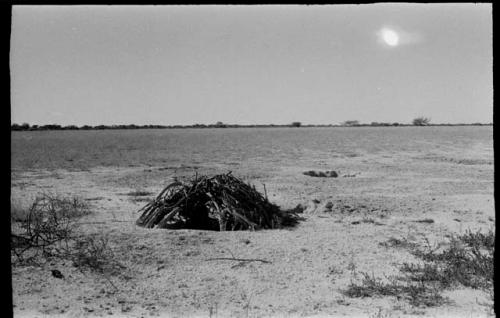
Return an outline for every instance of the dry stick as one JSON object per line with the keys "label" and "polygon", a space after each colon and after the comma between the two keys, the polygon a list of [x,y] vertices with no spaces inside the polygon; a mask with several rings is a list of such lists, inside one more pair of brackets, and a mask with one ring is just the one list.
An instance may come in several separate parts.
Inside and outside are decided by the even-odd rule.
{"label": "dry stick", "polygon": [[228,260],[244,262],[250,262],[257,261],[270,264],[271,262],[267,260],[259,259],[246,259],[231,257],[220,257],[218,258],[210,258],[206,259],[206,261],[219,260]]}
{"label": "dry stick", "polygon": [[78,224],[106,224],[110,222],[115,223],[127,223],[131,222],[128,220],[120,220],[114,219],[116,220],[100,221],[92,221],[78,222]]}
{"label": "dry stick", "polygon": [[[144,225],[149,218],[154,209],[158,208],[158,205],[156,200],[154,201],[149,203],[142,209],[146,209],[144,211],[136,223],[139,225]],[[140,212],[142,210],[141,208]]]}
{"label": "dry stick", "polygon": [[161,198],[164,193],[169,189],[175,186],[180,186],[184,185],[180,182],[175,182],[171,184],[164,188],[156,198],[155,201]]}
{"label": "dry stick", "polygon": [[176,214],[180,211],[180,207],[175,207],[172,211],[167,214],[161,221],[157,223],[157,227],[159,228],[163,228],[170,219]]}
{"label": "dry stick", "polygon": [[235,217],[239,218],[244,221],[255,230],[261,228],[256,224],[252,222],[242,215],[238,213],[234,210],[229,210]]}
{"label": "dry stick", "polygon": [[115,290],[116,291],[118,291],[119,290],[107,275],[108,274],[102,274],[104,278],[108,281]]}
{"label": "dry stick", "polygon": [[212,195],[208,192],[207,191],[207,195],[212,199],[211,201],[215,207],[217,211],[217,218],[219,222],[219,230],[222,231],[226,231],[226,224],[224,215],[224,211],[222,211]]}
{"label": "dry stick", "polygon": [[[167,213],[164,207],[159,207],[151,216],[147,221],[144,226],[147,228],[153,228],[161,219],[161,222],[165,223],[173,217],[174,215],[179,209],[177,206],[179,202],[177,202],[174,206],[173,210]],[[164,215],[167,214],[166,216]]]}
{"label": "dry stick", "polygon": [[157,212],[157,211],[160,207],[157,202],[153,202],[149,208],[143,213],[137,223],[138,224],[142,226],[146,226],[146,225],[149,221]]}
{"label": "dry stick", "polygon": [[[147,210],[147,214],[143,219],[141,215],[140,224],[138,225],[141,225],[147,228],[151,228],[162,218],[163,218],[166,213],[164,211],[166,208],[164,204],[162,207],[161,203],[155,202],[153,202],[153,204],[151,208]],[[183,197],[174,204],[167,207],[169,208],[175,208],[180,204],[183,199]]]}

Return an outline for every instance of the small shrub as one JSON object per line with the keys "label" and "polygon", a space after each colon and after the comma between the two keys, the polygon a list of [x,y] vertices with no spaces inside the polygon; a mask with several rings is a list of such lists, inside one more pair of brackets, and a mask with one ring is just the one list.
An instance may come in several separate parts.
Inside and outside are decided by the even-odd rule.
{"label": "small shrub", "polygon": [[414,119],[413,120],[413,125],[418,126],[424,126],[429,124],[430,122],[430,118],[424,117],[419,117]]}
{"label": "small shrub", "polygon": [[422,265],[416,264],[404,263],[400,269],[402,272],[407,274],[407,279],[417,282],[424,283],[438,283],[444,288],[450,287],[454,281],[447,275],[443,275],[443,270],[438,264],[432,263],[430,264],[426,263]]}
{"label": "small shrub", "polygon": [[[493,285],[494,271],[495,232],[491,230],[485,234],[478,232],[474,233],[470,231],[463,235],[452,237],[448,248],[438,253],[434,250],[430,248],[424,251],[416,249],[411,251],[414,255],[429,263],[436,264],[436,274],[445,287],[455,284],[461,284],[466,287],[488,289]],[[419,271],[422,272],[426,270],[425,265],[422,267],[415,267],[413,272]],[[439,264],[439,271],[437,266]]]}
{"label": "small shrub", "polygon": [[363,277],[361,284],[357,284],[351,283],[346,290],[342,291],[343,294],[352,298],[359,298],[381,296],[391,296],[408,300],[411,305],[417,307],[433,307],[438,306],[446,302],[446,299],[439,294],[437,290],[424,285],[425,284],[411,283],[403,284],[395,280],[388,283],[385,283],[366,273],[362,273]]}
{"label": "small shrub", "polygon": [[463,235],[457,238],[469,246],[474,247],[482,248],[494,251],[495,245],[495,234],[493,230],[489,230],[488,233],[484,234],[479,231],[475,233],[469,230]]}
{"label": "small shrub", "polygon": [[48,195],[44,195],[37,198],[29,210],[29,214],[25,223],[26,233],[28,237],[32,237],[36,244],[44,244],[49,245],[53,243],[70,237],[72,231],[75,225],[75,219],[76,219],[88,213],[88,208],[84,201],[74,198],[59,198]]}
{"label": "small shrub", "polygon": [[85,268],[102,273],[111,271],[111,272],[124,267],[115,260],[114,254],[112,250],[109,246],[109,239],[107,236],[94,234],[77,239],[69,254],[75,266]]}
{"label": "small shrub", "polygon": [[404,288],[404,293],[405,293],[410,304],[415,307],[436,307],[444,304],[450,301],[439,293],[439,289],[434,288],[430,288],[422,284],[423,285],[409,285]]}
{"label": "small shrub", "polygon": [[396,284],[384,284],[380,279],[376,279],[373,275],[371,277],[367,272],[362,272],[363,277],[362,281],[360,285],[355,284],[351,282],[347,290],[344,291],[343,294],[349,297],[354,298],[352,297],[358,298],[371,297],[379,295],[386,296],[397,296],[400,292],[400,287]]}
{"label": "small shrub", "polygon": [[61,244],[67,246],[69,241],[72,240],[73,233],[77,225],[78,218],[89,213],[88,205],[82,200],[76,197],[68,198],[64,198],[45,194],[36,198],[27,212],[27,216],[23,218],[17,217],[22,223],[21,232],[11,235],[12,240],[11,249],[18,258],[22,258],[22,254],[30,250],[34,251],[35,257],[40,250],[44,253],[51,253],[50,251],[61,248]]}
{"label": "small shrub", "polygon": [[37,198],[29,210],[29,214],[24,223],[24,234],[11,234],[11,250],[17,257],[17,262],[12,263],[16,265],[27,263],[38,266],[42,266],[42,262],[55,258],[63,259],[72,261],[75,267],[81,269],[87,269],[100,274],[116,289],[117,288],[106,274],[117,274],[119,270],[124,269],[123,265],[116,261],[112,250],[109,246],[109,240],[107,236],[99,235],[87,235],[79,236],[75,235],[78,225],[77,220],[82,216],[89,213],[88,206],[78,198],[60,198],[48,195],[44,195]]}
{"label": "small shrub", "polygon": [[443,289],[451,288],[460,284],[466,287],[486,290],[493,294],[495,235],[494,230],[490,230],[487,234],[469,231],[465,234],[451,237],[448,247],[438,253],[438,247],[434,248],[428,243],[427,249],[422,250],[417,248],[415,244],[403,239],[392,238],[380,244],[387,247],[407,247],[413,255],[423,260],[424,264],[415,264],[405,263],[399,268],[403,275],[388,283],[384,283],[380,280],[365,273],[360,284],[351,283],[343,294],[350,297],[372,297],[377,295],[403,297],[408,300],[410,304],[416,307],[431,307],[440,305],[447,301],[440,293]]}

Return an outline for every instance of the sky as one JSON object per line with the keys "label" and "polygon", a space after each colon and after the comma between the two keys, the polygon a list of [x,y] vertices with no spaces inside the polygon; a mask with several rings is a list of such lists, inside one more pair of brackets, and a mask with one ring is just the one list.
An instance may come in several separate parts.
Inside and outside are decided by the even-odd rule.
{"label": "sky", "polygon": [[307,6],[297,5],[228,6],[13,6],[10,57],[11,81],[11,123],[76,125],[149,124],[210,124],[220,121],[233,124],[287,124],[297,121],[307,124],[337,124],[349,120],[357,120],[363,123],[388,122],[410,123],[414,117],[427,116],[434,123],[490,123],[493,116],[492,28],[492,4],[392,4]]}

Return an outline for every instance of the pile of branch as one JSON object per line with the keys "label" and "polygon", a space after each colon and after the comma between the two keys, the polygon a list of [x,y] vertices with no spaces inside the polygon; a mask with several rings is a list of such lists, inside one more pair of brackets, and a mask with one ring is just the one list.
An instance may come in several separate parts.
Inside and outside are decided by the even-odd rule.
{"label": "pile of branch", "polygon": [[326,172],[318,171],[311,170],[309,171],[303,172],[303,174],[308,176],[315,177],[331,177],[335,178],[339,176],[338,175],[336,171],[324,171]]}
{"label": "pile of branch", "polygon": [[267,196],[260,193],[252,186],[235,177],[230,173],[212,176],[195,176],[192,180],[185,182],[177,181],[165,187],[155,199],[138,211],[143,213],[136,222],[139,226],[150,228],[184,228],[227,231],[225,230],[253,230],[278,228],[295,225],[298,221],[297,214],[283,211],[276,205],[268,201]]}

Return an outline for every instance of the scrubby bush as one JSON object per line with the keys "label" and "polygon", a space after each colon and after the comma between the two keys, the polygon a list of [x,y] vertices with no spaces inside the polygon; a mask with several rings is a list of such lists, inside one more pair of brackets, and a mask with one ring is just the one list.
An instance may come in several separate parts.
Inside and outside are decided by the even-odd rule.
{"label": "scrubby bush", "polygon": [[413,120],[413,125],[418,126],[424,126],[429,124],[430,122],[430,118],[424,117],[419,117],[414,119]]}
{"label": "scrubby bush", "polygon": [[100,234],[95,234],[82,237],[76,239],[72,249],[68,255],[73,262],[73,264],[77,267],[85,268],[102,273],[109,272],[113,272],[125,267],[116,261],[113,251],[109,245],[109,239],[107,236]]}
{"label": "scrubby bush", "polygon": [[439,294],[435,288],[431,288],[422,284],[414,283],[404,283],[394,279],[388,282],[384,282],[367,273],[360,273],[364,276],[360,285],[351,283],[346,290],[343,291],[343,294],[352,298],[359,298],[381,296],[392,296],[405,299],[412,305],[416,307],[434,307],[445,303],[447,300]]}
{"label": "scrubby bush", "polygon": [[417,265],[410,267],[405,264],[405,270],[411,269],[411,279],[417,279],[421,276],[429,273],[429,263],[433,266],[433,275],[445,288],[457,284],[477,289],[487,289],[493,287],[494,269],[495,235],[493,229],[486,233],[468,231],[462,235],[452,237],[448,248],[439,253],[429,248],[423,251],[416,249],[411,252],[415,255],[428,263],[424,265]]}
{"label": "scrubby bush", "polygon": [[45,195],[36,198],[29,211],[28,217],[24,223],[27,237],[29,237],[36,246],[43,246],[50,245],[56,242],[71,238],[72,233],[76,224],[76,219],[88,213],[88,207],[85,202],[75,197],[71,198],[63,198]]}
{"label": "scrubby bush", "polygon": [[86,268],[99,273],[113,273],[118,269],[124,267],[115,260],[112,250],[109,246],[109,240],[107,236],[101,234],[83,235],[78,233],[78,221],[81,217],[90,213],[88,205],[82,200],[76,197],[60,197],[46,194],[37,197],[25,214],[16,211],[16,221],[21,224],[20,231],[11,235],[11,251],[17,258],[13,265],[25,262],[33,264],[40,264],[40,261],[46,261],[52,258],[56,258],[69,260],[77,267],[81,269]]}
{"label": "scrubby bush", "polygon": [[27,210],[16,205],[11,204],[12,220],[20,223],[20,231],[12,234],[11,250],[18,258],[22,258],[23,254],[29,251],[36,256],[40,250],[43,253],[59,248],[61,244],[67,244],[71,239],[79,218],[89,213],[88,205],[82,200],[76,197],[66,198],[46,194],[37,197]]}
{"label": "scrubby bush", "polygon": [[437,248],[433,248],[429,245],[426,249],[418,249],[414,243],[403,240],[392,239],[382,245],[389,247],[407,247],[412,254],[421,259],[424,263],[415,264],[405,263],[399,268],[403,275],[386,284],[378,279],[365,273],[361,284],[351,283],[343,294],[350,297],[394,296],[407,298],[412,306],[436,306],[442,304],[446,301],[438,292],[460,285],[476,289],[481,289],[493,294],[494,269],[495,235],[494,229],[486,233],[469,231],[462,235],[452,237],[447,248],[439,252]]}

